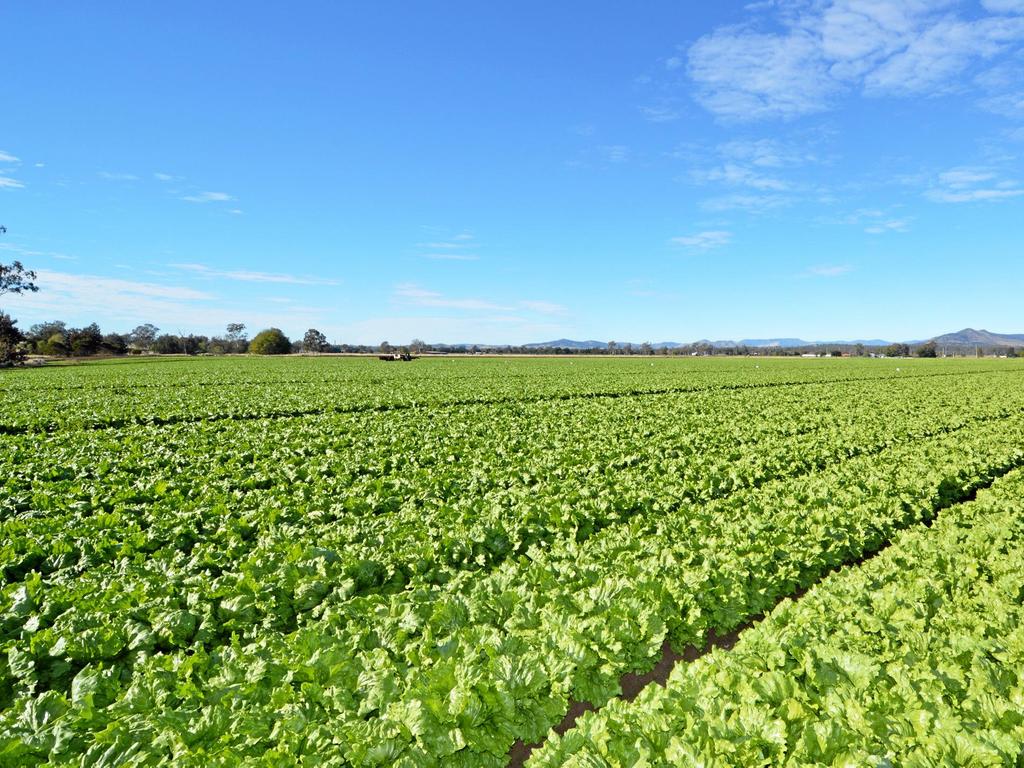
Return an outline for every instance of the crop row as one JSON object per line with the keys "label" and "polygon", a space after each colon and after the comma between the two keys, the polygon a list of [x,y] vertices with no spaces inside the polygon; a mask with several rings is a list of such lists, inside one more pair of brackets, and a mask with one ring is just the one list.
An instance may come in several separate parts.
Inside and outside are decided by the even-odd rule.
{"label": "crop row", "polygon": [[[768,481],[715,501],[648,507],[585,538],[563,537],[503,560],[488,572],[455,571],[445,583],[415,582],[360,593],[358,580],[331,570],[342,553],[296,539],[292,546],[278,539],[276,552],[240,548],[221,558],[216,578],[202,561],[156,557],[119,560],[106,583],[95,583],[70,606],[59,598],[62,589],[35,573],[7,591],[4,685],[10,692],[0,731],[14,734],[1,749],[20,750],[20,759],[68,759],[143,749],[138,764],[168,758],[181,765],[226,765],[243,755],[280,763],[316,756],[325,765],[501,765],[513,739],[536,739],[560,718],[570,697],[600,704],[617,693],[620,674],[648,665],[667,635],[676,645],[699,644],[708,629],[727,630],[828,571],[882,545],[896,530],[924,519],[1023,462],[1024,418],[1010,416],[945,435],[891,446],[802,477]],[[84,709],[74,692],[99,675],[106,693]],[[61,714],[33,721],[43,699]],[[300,621],[281,626],[285,597]],[[671,474],[651,498],[673,498]]]}
{"label": "crop row", "polygon": [[1024,736],[1024,474],[1017,470],[980,494],[978,500],[945,510],[932,528],[907,531],[888,550],[861,567],[844,570],[821,583],[798,601],[785,601],[728,651],[715,651],[693,663],[677,665],[664,688],[651,685],[633,703],[616,700],[597,713],[586,715],[562,738],[555,736],[526,763],[529,768],[579,767],[620,768],[639,765],[726,766],[809,765],[930,767],[1020,765]]}
{"label": "crop row", "polygon": [[107,428],[137,424],[172,424],[198,421],[357,412],[372,412],[450,404],[494,403],[693,392],[716,389],[790,386],[824,382],[1016,373],[1016,367],[991,361],[965,362],[952,369],[923,361],[828,361],[800,364],[765,361],[714,362],[677,360],[634,361],[544,360],[527,369],[513,361],[422,360],[411,366],[390,366],[374,361],[341,359],[275,361],[247,360],[205,361],[204,367],[186,367],[188,361],[99,366],[5,374],[0,392],[0,434],[49,429]]}
{"label": "crop row", "polygon": [[[330,569],[332,577],[357,579],[359,592],[422,582],[444,583],[455,571],[489,569],[503,560],[569,536],[580,540],[641,513],[659,514],[683,502],[707,501],[778,478],[803,474],[857,455],[869,455],[901,441],[958,430],[972,424],[1003,418],[1024,408],[1024,395],[983,378],[971,381],[972,411],[951,407],[950,392],[962,398],[964,385],[916,384],[911,412],[895,419],[884,407],[895,394],[888,385],[838,386],[816,394],[817,410],[800,409],[798,394],[720,393],[619,405],[584,403],[569,409],[540,405],[469,410],[461,428],[413,413],[383,425],[363,419],[307,420],[286,425],[179,428],[155,436],[152,428],[126,431],[114,436],[83,435],[71,443],[57,436],[8,439],[10,449],[0,465],[4,472],[0,560],[6,582],[17,582],[33,568],[87,592],[91,578],[107,578],[101,564],[152,557],[218,577],[237,558],[255,555],[274,560],[284,543],[313,542],[341,553]],[[741,410],[757,410],[762,420],[735,419]],[[224,443],[234,450],[217,455]]]}

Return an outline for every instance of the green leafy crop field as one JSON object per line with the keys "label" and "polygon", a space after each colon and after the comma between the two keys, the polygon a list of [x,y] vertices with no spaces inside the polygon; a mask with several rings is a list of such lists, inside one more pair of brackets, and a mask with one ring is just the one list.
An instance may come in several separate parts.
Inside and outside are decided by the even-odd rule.
{"label": "green leafy crop field", "polygon": [[[429,358],[407,363],[332,357],[120,360],[96,364],[0,372],[0,766],[509,766],[808,766],[1024,766],[1024,365],[1012,360]],[[650,670],[666,654],[678,660],[664,687],[652,682],[633,700],[622,697],[624,679]],[[596,710],[572,724],[562,718],[583,704]]]}

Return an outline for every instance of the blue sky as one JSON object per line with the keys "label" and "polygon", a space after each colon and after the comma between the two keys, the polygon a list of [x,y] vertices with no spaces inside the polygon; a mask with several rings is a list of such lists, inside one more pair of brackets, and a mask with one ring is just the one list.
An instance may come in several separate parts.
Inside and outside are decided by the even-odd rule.
{"label": "blue sky", "polygon": [[18,259],[40,272],[38,295],[0,299],[22,326],[54,318],[121,331],[149,321],[168,331],[215,333],[234,320],[254,330],[274,324],[295,336],[314,325],[336,342],[530,342],[562,337],[648,341],[784,336],[808,338],[920,338],[969,326],[1024,333],[1024,0],[804,0],[745,3],[424,2],[38,3],[14,0],[0,8],[4,55],[0,139],[0,262]]}

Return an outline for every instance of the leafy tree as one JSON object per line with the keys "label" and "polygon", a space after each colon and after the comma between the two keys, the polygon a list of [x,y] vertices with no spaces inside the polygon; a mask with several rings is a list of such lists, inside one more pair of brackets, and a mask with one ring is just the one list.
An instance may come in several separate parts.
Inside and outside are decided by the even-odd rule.
{"label": "leafy tree", "polygon": [[129,339],[131,344],[139,349],[148,350],[153,346],[159,332],[159,328],[151,324],[144,324],[137,327],[129,333]]}
{"label": "leafy tree", "polygon": [[391,352],[392,348],[389,342],[385,340],[379,346],[379,351],[383,354],[387,354]]}
{"label": "leafy tree", "polygon": [[243,323],[236,322],[227,324],[226,329],[226,340],[229,351],[234,352],[245,352],[247,348],[247,335],[245,332],[247,326]]}
{"label": "leafy tree", "polygon": [[52,355],[63,355],[66,351],[66,341],[67,331],[66,324],[62,321],[51,321],[34,324],[27,330],[26,337],[34,350],[39,354]]}
{"label": "leafy tree", "polygon": [[111,354],[115,354],[119,355],[126,354],[128,350],[128,337],[122,334],[112,333],[103,336],[101,346],[102,350]]}
{"label": "leafy tree", "polygon": [[207,337],[200,335],[195,335],[191,334],[187,336],[183,335],[179,337],[179,342],[180,350],[186,354],[191,355],[195,355],[199,354],[205,350],[209,341]]}
{"label": "leafy tree", "polygon": [[249,352],[253,354],[267,355],[282,354],[288,354],[291,350],[291,342],[288,338],[280,329],[274,328],[269,328],[258,333],[249,344]]}
{"label": "leafy tree", "polygon": [[36,341],[35,346],[36,351],[40,354],[54,356],[65,356],[69,354],[69,349],[66,334],[62,332],[52,333],[50,337]]}
{"label": "leafy tree", "polygon": [[151,350],[159,354],[180,354],[182,351],[181,341],[178,336],[170,334],[163,334],[154,339],[151,345]]}
{"label": "leafy tree", "polygon": [[920,346],[916,349],[916,356],[922,358],[933,358],[937,357],[937,344],[933,339]]}
{"label": "leafy tree", "polygon": [[641,354],[646,355],[653,355],[653,350],[652,345],[648,342],[643,342],[640,347]]}
{"label": "leafy tree", "polygon": [[607,350],[609,354],[615,354],[617,346],[615,341],[609,341],[607,344]]}
{"label": "leafy tree", "polygon": [[323,352],[328,345],[326,336],[320,331],[314,328],[309,328],[305,334],[303,339],[302,346],[303,350],[309,352]]}
{"label": "leafy tree", "polygon": [[1006,356],[1009,358],[1018,358],[1018,353],[1015,347],[1009,347],[1006,352]]}
{"label": "leafy tree", "polygon": [[83,328],[69,329],[67,336],[67,342],[72,355],[79,356],[89,356],[97,354],[100,350],[103,340],[102,332],[95,322]]}
{"label": "leafy tree", "polygon": [[885,355],[889,357],[904,357],[909,356],[910,352],[909,346],[907,344],[895,343],[888,345],[885,349]]}
{"label": "leafy tree", "polygon": [[854,356],[861,357],[865,356],[866,352],[865,344],[859,343],[854,346],[854,350],[853,352]]}
{"label": "leafy tree", "polygon": [[24,361],[26,354],[24,342],[25,338],[21,331],[17,327],[17,322],[5,313],[0,312],[0,367],[7,367],[19,364]]}
{"label": "leafy tree", "polygon": [[[34,271],[26,269],[20,261],[16,260],[9,265],[0,264],[0,296],[8,293],[15,294],[21,294],[25,292],[36,292],[40,289],[32,282],[38,277]],[[6,227],[0,226],[0,234],[6,234]],[[11,320],[12,326],[15,321]]]}
{"label": "leafy tree", "polygon": [[409,345],[409,349],[412,354],[421,354],[427,346],[425,342],[417,338],[411,340]]}

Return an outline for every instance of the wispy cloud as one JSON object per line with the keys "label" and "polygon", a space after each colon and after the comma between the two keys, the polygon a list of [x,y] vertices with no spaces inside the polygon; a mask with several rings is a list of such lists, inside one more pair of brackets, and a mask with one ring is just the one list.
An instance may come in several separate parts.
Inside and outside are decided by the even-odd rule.
{"label": "wispy cloud", "polygon": [[866,233],[878,235],[893,232],[905,232],[909,231],[909,222],[905,219],[889,219],[867,226],[864,230]]}
{"label": "wispy cloud", "polygon": [[676,121],[681,117],[681,111],[674,101],[666,99],[650,105],[641,106],[639,110],[644,119],[653,123],[664,123]]}
{"label": "wispy cloud", "polygon": [[219,202],[226,202],[236,200],[233,196],[227,193],[211,191],[205,191],[200,193],[184,196],[180,199],[190,202],[198,203]]}
{"label": "wispy cloud", "polygon": [[789,205],[792,199],[782,194],[730,194],[709,198],[701,202],[701,207],[705,210],[713,212],[720,212],[734,210],[742,210],[753,214],[762,213]]}
{"label": "wispy cloud", "polygon": [[626,162],[630,156],[630,150],[628,146],[616,144],[617,145],[603,145],[598,148],[601,157],[607,162],[617,164]]}
{"label": "wispy cloud", "polygon": [[765,34],[742,28],[726,27],[699,39],[689,50],[689,73],[697,87],[696,98],[707,110],[725,119],[744,121],[768,118],[790,118],[825,110],[837,87],[821,54],[819,40],[805,30],[793,30],[785,34]]}
{"label": "wispy cloud", "polygon": [[994,170],[986,168],[959,167],[939,174],[936,181],[925,193],[926,197],[936,202],[953,203],[997,201],[1024,195],[1024,191],[1016,180],[1000,179]]}
{"label": "wispy cloud", "polygon": [[75,274],[45,269],[37,269],[40,293],[5,298],[5,306],[15,309],[27,323],[59,317],[73,323],[97,322],[106,330],[127,330],[142,322],[151,322],[170,331],[210,333],[230,322],[242,321],[254,328],[274,326],[289,328],[296,332],[309,327],[323,327],[324,312],[317,308],[294,305],[276,305],[264,311],[253,311],[251,307],[233,306],[208,293],[179,285],[121,279],[87,274]]}
{"label": "wispy cloud", "polygon": [[173,175],[161,172],[157,172],[153,174],[154,179],[164,182],[181,181],[183,177]]}
{"label": "wispy cloud", "polygon": [[174,268],[208,278],[215,278],[254,283],[271,283],[305,285],[338,285],[339,281],[325,278],[246,270],[226,270],[195,263],[175,263],[168,265]]}
{"label": "wispy cloud", "polygon": [[692,235],[676,237],[672,238],[670,242],[675,245],[681,246],[689,250],[698,251],[705,251],[728,245],[732,239],[732,233],[724,230],[709,230],[696,233]]}
{"label": "wispy cloud", "polygon": [[504,311],[510,311],[511,307],[498,304],[478,298],[455,298],[447,297],[440,293],[428,290],[412,283],[404,283],[396,286],[393,295],[394,299],[400,303],[423,307],[443,308],[465,310]]}
{"label": "wispy cloud", "polygon": [[135,174],[119,172],[100,171],[97,175],[104,180],[117,181],[136,181],[139,177]]}
{"label": "wispy cloud", "polygon": [[474,261],[479,260],[479,256],[474,254],[466,253],[444,253],[433,252],[424,254],[424,258],[435,260],[458,261]]}
{"label": "wispy cloud", "polygon": [[861,208],[838,220],[842,223],[863,227],[864,232],[869,234],[878,235],[895,232],[908,232],[911,219],[907,217],[896,216],[890,211],[873,208]]}
{"label": "wispy cloud", "polygon": [[733,163],[724,163],[726,164],[710,169],[693,171],[692,175],[695,180],[705,183],[722,183],[733,186],[745,186],[757,190],[782,191],[789,189],[790,184],[782,179],[771,177],[760,173],[748,167]]}
{"label": "wispy cloud", "polygon": [[562,305],[553,302],[533,300],[525,300],[518,303],[524,309],[540,314],[547,315],[564,315],[568,313],[568,308]]}
{"label": "wispy cloud", "polygon": [[820,265],[808,268],[805,274],[812,276],[823,277],[836,277],[844,275],[852,271],[852,267],[848,265]]}
{"label": "wispy cloud", "polygon": [[819,158],[805,146],[798,146],[777,139],[763,138],[759,139],[737,139],[719,144],[716,148],[717,153],[727,161],[740,162],[759,168],[780,168],[818,162]]}
{"label": "wispy cloud", "polygon": [[[562,305],[553,302],[540,300],[521,300],[510,303],[501,303],[481,298],[450,297],[439,292],[426,289],[415,283],[403,283],[395,286],[392,296],[393,301],[402,305],[431,308],[449,309],[476,312],[494,312],[507,313],[524,310],[533,313],[550,316],[567,315],[568,309]],[[502,315],[510,321],[521,322],[522,317]]]}
{"label": "wispy cloud", "polygon": [[420,254],[425,258],[435,260],[458,261],[475,261],[479,259],[478,255],[468,251],[477,249],[479,245],[475,240],[474,235],[468,232],[463,232],[458,234],[438,240],[417,243],[417,247],[425,249],[426,253]]}
{"label": "wispy cloud", "polygon": [[72,297],[76,306],[87,296],[93,301],[101,304],[105,295],[113,300],[133,297],[137,298],[203,301],[215,299],[213,295],[187,287],[129,280],[101,276],[66,273],[47,269],[39,269],[37,282],[42,289],[41,294],[45,299],[47,293]]}
{"label": "wispy cloud", "polygon": [[1019,14],[1024,14],[1024,0],[982,0],[982,6],[994,13]]}
{"label": "wispy cloud", "polygon": [[[688,51],[688,71],[697,88],[696,98],[704,107],[724,120],[745,121],[772,118],[790,118],[827,110],[839,93],[855,88],[868,96],[942,93],[952,87],[956,79],[975,62],[990,60],[1024,39],[1024,18],[1012,16],[959,17],[949,0],[835,0],[831,2],[775,4],[774,20],[783,30],[763,32],[751,25],[723,27],[699,39]],[[994,0],[985,7],[998,14],[1016,10],[1016,2]]]}
{"label": "wispy cloud", "polygon": [[[0,170],[0,188],[15,189],[19,189],[24,188],[24,184],[18,180],[10,177],[6,175],[7,170]],[[20,164],[19,158],[7,152],[0,151],[0,163],[5,163]]]}
{"label": "wispy cloud", "polygon": [[77,257],[57,252],[36,250],[25,248],[14,243],[10,243],[0,242],[0,251],[6,251],[15,253],[22,257],[31,258],[49,258],[66,261],[72,261],[77,259]]}

